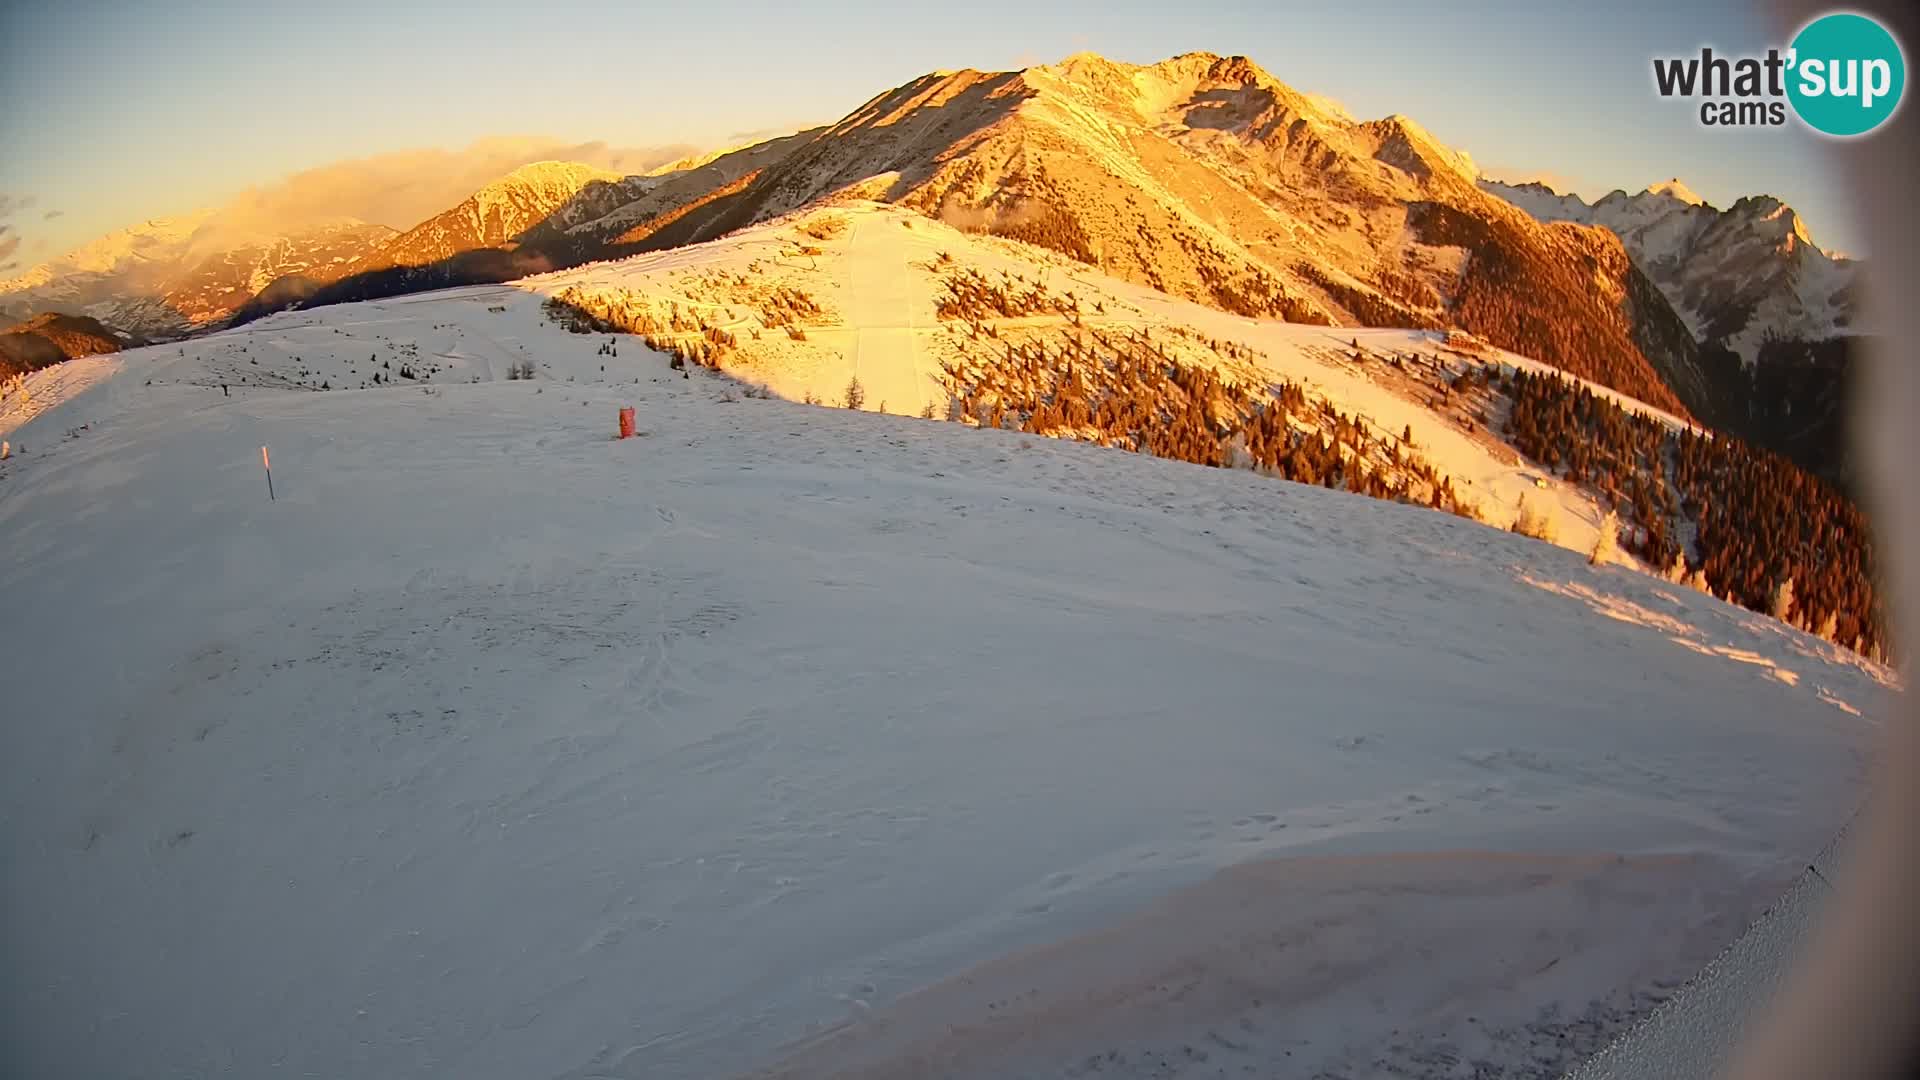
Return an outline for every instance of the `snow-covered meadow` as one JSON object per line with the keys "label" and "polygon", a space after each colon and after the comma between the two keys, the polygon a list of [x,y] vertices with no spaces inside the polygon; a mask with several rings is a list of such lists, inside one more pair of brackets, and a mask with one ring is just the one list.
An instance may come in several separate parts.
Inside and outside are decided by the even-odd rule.
{"label": "snow-covered meadow", "polygon": [[[614,358],[541,320],[536,297],[508,286],[282,315],[238,331],[98,362],[6,435],[29,451],[0,465],[0,875],[6,894],[5,1045],[24,1075],[489,1077],[1457,1075],[1567,1063],[1699,967],[1829,839],[1858,803],[1889,676],[1811,636],[1645,575],[1432,511],[1010,432],[760,399],[703,370],[684,378],[629,337]],[[379,390],[320,393],[234,379],[257,368],[355,376],[404,354],[442,373]],[[613,440],[616,409],[631,404],[643,436]],[[877,320],[863,340],[896,352],[899,326]],[[491,382],[529,356],[539,378]],[[260,446],[271,446],[276,500],[268,500]]]}

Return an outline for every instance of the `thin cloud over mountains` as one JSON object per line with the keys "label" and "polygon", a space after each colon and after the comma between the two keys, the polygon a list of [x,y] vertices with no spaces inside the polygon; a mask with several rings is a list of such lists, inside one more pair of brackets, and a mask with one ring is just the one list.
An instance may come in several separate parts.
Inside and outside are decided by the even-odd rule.
{"label": "thin cloud over mountains", "polygon": [[460,149],[421,149],[397,151],[340,161],[298,172],[274,183],[249,188],[220,207],[203,234],[206,244],[225,244],[252,234],[279,235],[294,227],[355,219],[403,230],[453,205],[480,187],[525,164],[542,160],[569,160],[623,173],[640,173],[696,151],[694,147],[677,144],[654,147],[621,147],[598,141],[579,143],[541,136],[486,137]]}

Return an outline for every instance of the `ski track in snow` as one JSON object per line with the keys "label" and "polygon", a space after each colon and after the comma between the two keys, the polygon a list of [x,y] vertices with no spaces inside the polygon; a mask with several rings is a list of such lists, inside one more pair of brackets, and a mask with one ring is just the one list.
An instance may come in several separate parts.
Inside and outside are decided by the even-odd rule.
{"label": "ski track in snow", "polygon": [[913,415],[925,403],[943,394],[941,385],[921,363],[915,309],[924,308],[931,317],[932,305],[914,292],[915,279],[908,269],[913,234],[891,218],[862,215],[855,219],[847,260],[849,276],[847,321],[856,327],[852,369],[873,409],[888,402],[890,411]]}
{"label": "ski track in snow", "polygon": [[[1813,638],[1662,581],[1427,510],[1008,432],[724,396],[711,375],[681,379],[629,338],[615,361],[539,321],[507,290],[467,290],[277,318],[258,329],[121,355],[121,371],[21,428],[0,496],[6,718],[0,729],[0,807],[7,900],[4,1043],[24,1075],[392,1075],[466,1077],[1459,1075],[1533,1075],[1616,1027],[1691,972],[1831,836],[1858,801],[1888,676]],[[244,387],[223,400],[204,373],[298,324],[354,361],[402,335],[457,358],[449,386],[322,394]],[[541,382],[465,385],[468,359],[526,348],[543,364]],[[913,233],[875,221],[853,283],[890,277]],[[610,438],[621,404],[637,405],[644,438]],[[859,288],[869,303],[912,310],[912,293]],[[859,342],[895,358],[904,336],[880,329]],[[260,445],[271,444],[278,501],[266,500]]]}

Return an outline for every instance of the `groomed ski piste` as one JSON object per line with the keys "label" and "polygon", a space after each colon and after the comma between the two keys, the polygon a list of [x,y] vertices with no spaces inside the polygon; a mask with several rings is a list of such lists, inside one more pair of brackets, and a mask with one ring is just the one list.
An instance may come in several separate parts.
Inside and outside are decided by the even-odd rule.
{"label": "groomed ski piste", "polygon": [[[1011,247],[853,207],[851,227],[819,256],[787,258],[841,321],[799,340],[769,335],[747,376],[774,398],[707,370],[677,371],[633,337],[567,334],[541,308],[568,283],[663,289],[709,262],[780,264],[785,224],[704,246],[505,285],[282,314],[231,332],[48,369],[0,411],[0,655],[6,1055],[19,1075],[555,1077],[1537,1076],[1570,1066],[1645,1012],[1739,933],[1836,833],[1862,799],[1890,673],[1805,633],[1647,574],[1434,511],[1012,431],[801,404],[857,376],[897,414],[918,410],[943,348],[924,293],[860,263],[937,247],[990,266]],[[1397,427],[1405,403],[1307,348],[1330,334],[1193,309],[1074,270],[1109,300],[1240,334],[1272,363]],[[1513,492],[1534,482],[1436,425],[1422,439],[1454,474]],[[637,408],[640,436],[612,438],[624,405]],[[1574,528],[1579,494],[1556,488]]]}

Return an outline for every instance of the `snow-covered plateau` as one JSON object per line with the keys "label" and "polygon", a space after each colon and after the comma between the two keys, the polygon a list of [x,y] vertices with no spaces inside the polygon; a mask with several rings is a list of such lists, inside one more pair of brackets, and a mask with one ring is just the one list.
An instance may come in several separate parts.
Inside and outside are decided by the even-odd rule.
{"label": "snow-covered plateau", "polygon": [[[1810,635],[1644,573],[1439,512],[1072,442],[758,396],[712,371],[677,372],[633,338],[569,334],[544,318],[540,293],[601,279],[638,287],[699,269],[706,248],[494,287],[280,314],[231,332],[47,368],[0,412],[14,456],[0,464],[0,869],[6,918],[1,1045],[18,1076],[550,1077],[1549,1076],[1645,1011],[1735,936],[1846,822],[1862,797],[1891,675]],[[742,247],[736,260],[843,268],[868,286],[816,286],[849,325],[792,341],[796,366],[760,373],[780,394],[861,376],[906,411],[941,337],[908,270],[931,227],[875,219],[807,258]],[[1320,330],[1211,314],[1273,358]],[[1415,433],[1464,476],[1472,447],[1437,424]],[[1316,386],[1364,382],[1329,358]],[[630,404],[641,434],[615,440],[616,409]],[[1138,291],[1139,319],[1173,308]],[[1485,464],[1482,485],[1522,482]]]}

